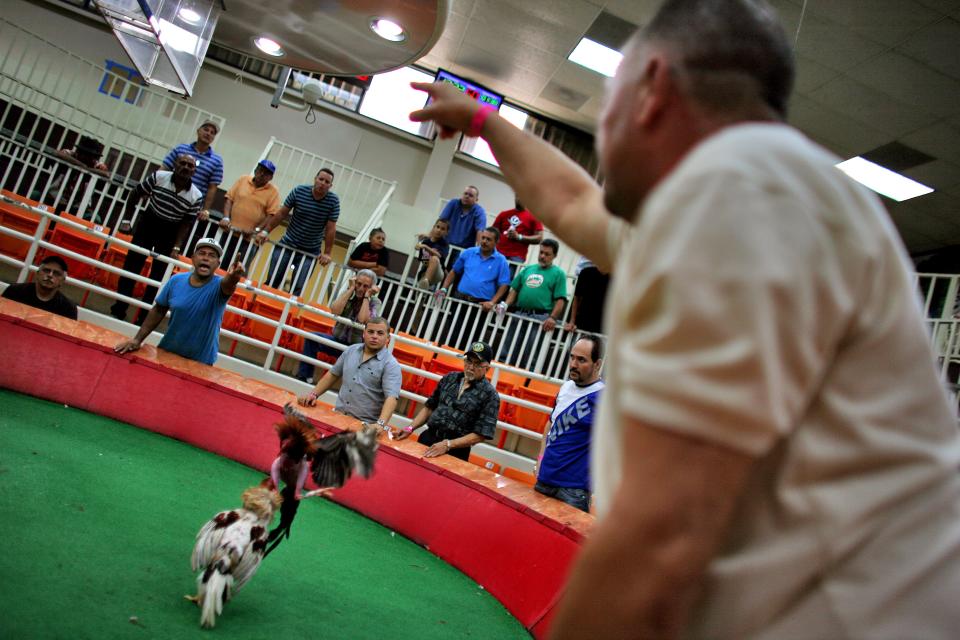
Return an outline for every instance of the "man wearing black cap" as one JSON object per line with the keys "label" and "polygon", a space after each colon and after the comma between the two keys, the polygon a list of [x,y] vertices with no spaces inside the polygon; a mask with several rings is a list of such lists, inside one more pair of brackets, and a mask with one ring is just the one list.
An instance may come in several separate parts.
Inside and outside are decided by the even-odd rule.
{"label": "man wearing black cap", "polygon": [[30,282],[10,284],[3,292],[2,297],[60,315],[72,319],[77,320],[77,306],[59,290],[67,277],[67,264],[60,256],[52,255],[46,257],[41,261],[34,281]]}
{"label": "man wearing black cap", "polygon": [[463,460],[468,460],[472,445],[492,438],[495,432],[499,410],[499,394],[485,376],[493,355],[493,349],[485,342],[476,341],[471,344],[464,357],[464,372],[451,372],[440,380],[429,398],[408,427],[396,435],[396,439],[404,439],[414,430],[426,424],[428,428],[419,435],[418,441],[429,447],[423,456],[430,458],[448,454]]}
{"label": "man wearing black cap", "polygon": [[215,274],[222,256],[222,247],[212,238],[205,238],[198,242],[192,257],[194,268],[192,272],[176,274],[164,285],[157,297],[154,305],[134,338],[120,342],[114,350],[121,354],[139,349],[143,341],[161,323],[169,308],[171,315],[167,330],[157,347],[212,366],[218,356],[218,338],[224,310],[240,279],[245,273],[243,266],[239,261],[234,262],[225,277]]}
{"label": "man wearing black cap", "polygon": [[[225,198],[223,216],[219,223],[220,229],[229,234],[225,244],[224,255],[231,259],[236,256],[247,266],[257,250],[250,250],[250,237],[254,234],[256,229],[263,227],[269,217],[277,213],[281,205],[279,191],[271,182],[277,169],[272,161],[264,159],[258,163],[252,176],[246,175],[238,179],[228,191]],[[199,218],[204,221],[206,217],[202,211]]]}

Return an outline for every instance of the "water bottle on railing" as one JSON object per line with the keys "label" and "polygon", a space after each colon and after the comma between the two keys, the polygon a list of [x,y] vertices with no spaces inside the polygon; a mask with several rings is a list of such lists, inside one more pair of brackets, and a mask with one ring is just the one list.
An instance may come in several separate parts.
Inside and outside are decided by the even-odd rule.
{"label": "water bottle on railing", "polygon": [[496,315],[498,323],[502,323],[506,312],[508,308],[507,304],[503,300],[494,306],[494,311]]}
{"label": "water bottle on railing", "polygon": [[444,301],[446,297],[448,292],[446,287],[440,287],[433,295],[434,301],[437,306],[440,306]]}

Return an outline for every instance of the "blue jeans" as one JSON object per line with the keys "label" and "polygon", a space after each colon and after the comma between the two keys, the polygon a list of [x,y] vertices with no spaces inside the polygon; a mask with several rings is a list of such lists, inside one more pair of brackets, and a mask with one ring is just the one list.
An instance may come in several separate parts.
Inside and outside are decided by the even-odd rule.
{"label": "blue jeans", "polygon": [[271,254],[269,270],[266,284],[277,289],[281,288],[287,271],[292,264],[295,270],[295,278],[292,286],[291,293],[296,296],[300,295],[310,273],[313,263],[313,259],[300,252],[291,249],[282,244],[276,246]]}
{"label": "blue jeans", "polygon": [[557,487],[545,484],[537,481],[534,488],[537,492],[557,499],[585,512],[589,513],[590,508],[591,494],[588,490],[580,488]]}
{"label": "blue jeans", "polygon": [[[339,358],[343,351],[331,346],[305,338],[302,354],[315,359],[318,353],[322,353]],[[301,361],[298,368],[297,377],[301,379],[305,379],[313,376],[315,371],[315,367],[312,363]],[[342,344],[347,344],[330,334],[324,334],[318,333],[314,335],[338,342]]]}

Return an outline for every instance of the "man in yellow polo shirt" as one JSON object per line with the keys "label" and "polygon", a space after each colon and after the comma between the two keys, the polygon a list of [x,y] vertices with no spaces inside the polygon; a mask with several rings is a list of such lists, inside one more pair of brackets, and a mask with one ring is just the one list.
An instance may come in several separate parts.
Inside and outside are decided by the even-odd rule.
{"label": "man in yellow polo shirt", "polygon": [[256,252],[256,247],[251,248],[250,237],[264,225],[267,219],[278,211],[281,205],[279,192],[271,182],[276,169],[274,163],[265,159],[259,162],[252,176],[244,176],[237,180],[227,193],[224,208],[224,215],[219,224],[224,231],[229,232],[225,247],[224,256],[231,258],[235,256],[247,266]]}

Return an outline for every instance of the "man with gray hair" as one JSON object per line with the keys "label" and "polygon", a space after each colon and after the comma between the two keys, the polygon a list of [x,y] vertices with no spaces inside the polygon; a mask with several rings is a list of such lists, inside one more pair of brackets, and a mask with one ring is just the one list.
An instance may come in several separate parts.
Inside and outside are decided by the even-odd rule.
{"label": "man with gray hair", "polygon": [[[314,334],[321,337],[349,346],[362,341],[363,331],[354,325],[363,324],[371,317],[379,316],[382,305],[377,295],[379,291],[377,275],[371,269],[362,269],[353,276],[337,297],[330,304],[331,312],[351,322],[337,321],[331,334]],[[342,353],[342,349],[310,340],[305,340],[302,354],[311,358],[316,358],[319,352],[336,358]],[[315,368],[313,364],[301,361],[296,375],[297,379],[313,384]]]}
{"label": "man with gray hair", "polygon": [[556,150],[446,86],[419,84],[433,99],[411,119],[437,121],[443,136],[459,130],[486,138],[516,194],[557,236],[614,276],[607,305],[607,391],[601,403],[591,457],[598,519],[573,572],[553,623],[554,638],[953,638],[960,625],[960,474],[960,431],[934,367],[932,349],[916,299],[907,255],[878,199],[835,169],[837,158],[783,123],[794,72],[791,46],[768,4],[759,0],[669,0],[629,43],[602,110],[597,139],[603,188]]}

